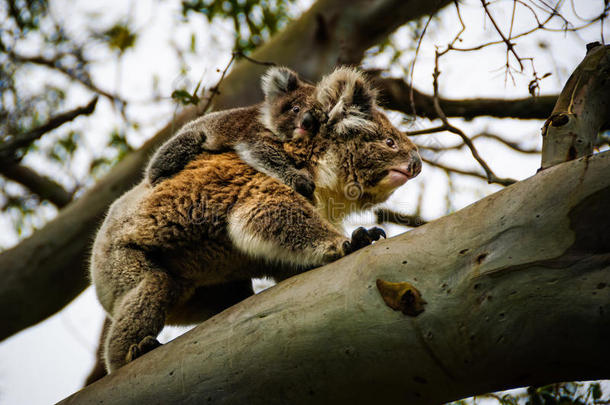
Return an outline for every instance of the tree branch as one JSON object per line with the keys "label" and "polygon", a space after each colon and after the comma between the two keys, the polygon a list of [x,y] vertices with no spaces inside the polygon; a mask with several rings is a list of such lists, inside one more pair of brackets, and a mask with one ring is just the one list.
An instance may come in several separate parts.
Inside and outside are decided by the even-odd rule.
{"label": "tree branch", "polygon": [[[88,285],[87,271],[89,251],[93,235],[109,204],[138,181],[145,163],[153,150],[185,123],[201,114],[205,99],[200,106],[187,108],[139,149],[126,157],[103,179],[60,212],[54,220],[15,247],[0,254],[0,307],[5,309],[0,327],[0,339],[4,339],[20,330],[44,319],[62,308]],[[399,26],[434,10],[450,1],[411,0],[407,3],[402,0],[319,0],[300,18],[291,24],[251,55],[256,60],[269,61],[295,69],[308,79],[316,80],[329,71],[340,61],[358,63],[368,48],[383,39]],[[243,60],[236,63],[234,69],[227,75],[214,99],[213,108],[220,109],[256,103],[263,97],[259,84],[260,76],[266,67]],[[31,305],[31,296],[37,296],[37,305]]]}
{"label": "tree branch", "polygon": [[[535,119],[545,119],[549,117],[558,96],[541,96],[516,99],[493,99],[481,98],[456,100],[439,98],[439,104],[447,117],[459,117],[470,119],[481,116],[490,116],[500,118]],[[411,87],[401,78],[383,78],[378,76],[379,71],[368,71],[374,76],[374,84],[381,92],[380,103],[384,108],[400,111],[409,114],[413,114],[409,97]],[[439,118],[434,107],[434,97],[413,89],[413,96],[417,115],[431,119]]]}
{"label": "tree branch", "polygon": [[58,208],[62,208],[68,204],[72,199],[73,194],[64,189],[60,184],[49,178],[41,175],[29,168],[25,166],[17,164],[8,164],[4,165],[0,165],[0,173],[7,178],[23,185],[42,199],[46,199],[52,203]]}
{"label": "tree branch", "polygon": [[[537,154],[541,152],[538,148],[526,148],[517,143],[508,140],[498,135],[486,132],[482,132],[471,137],[472,142],[473,141],[479,138],[486,138],[494,140],[518,152],[526,154]],[[416,143],[417,147],[421,149],[429,150],[436,153],[451,150],[459,150],[467,145],[463,142],[450,146],[443,146],[425,145]],[[410,131],[407,135],[422,135],[428,133],[433,133],[443,130],[444,126],[435,128],[426,129],[419,131]]]}
{"label": "tree branch", "polygon": [[[149,353],[64,400],[61,404],[111,403],[116,404],[160,402],[190,404],[209,402],[217,404],[399,403],[420,404],[444,403],[468,396],[520,386],[610,377],[610,282],[610,239],[607,229],[610,218],[610,152],[556,166],[490,196],[462,210],[397,237],[373,245],[332,264],[292,278],[229,309],[173,341]],[[420,294],[427,303],[416,318],[403,312]]]}
{"label": "tree branch", "polygon": [[546,121],[542,132],[543,140],[541,170],[556,164],[591,154],[595,145],[599,131],[610,123],[610,45],[603,46],[598,43],[589,44],[587,55],[571,76],[559,97],[551,115]]}
{"label": "tree branch", "polygon": [[72,120],[81,115],[90,115],[94,110],[99,97],[94,97],[87,105],[59,114],[50,118],[47,122],[42,125],[22,134],[15,135],[0,144],[0,161],[3,162],[19,160],[16,157],[16,150],[26,147],[46,133]]}

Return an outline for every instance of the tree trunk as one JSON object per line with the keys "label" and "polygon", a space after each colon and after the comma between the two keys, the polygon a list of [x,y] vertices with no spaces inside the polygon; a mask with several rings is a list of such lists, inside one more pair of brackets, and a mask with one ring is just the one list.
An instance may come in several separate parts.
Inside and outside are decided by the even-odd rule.
{"label": "tree trunk", "polygon": [[[88,285],[87,271],[89,251],[94,234],[109,204],[139,181],[144,164],[155,148],[183,124],[203,113],[200,106],[186,109],[137,151],[129,155],[91,189],[59,213],[54,220],[15,247],[0,254],[0,305],[3,309],[3,318],[0,328],[0,340],[42,320],[60,310]],[[382,40],[401,24],[435,11],[450,2],[449,0],[373,0],[320,0],[299,19],[258,49],[253,55],[254,59],[268,60],[294,68],[308,78],[315,80],[341,62],[358,63],[367,48]],[[255,103],[261,99],[259,79],[265,67],[244,60],[237,63],[220,87],[220,93],[213,100],[217,109]]]}
{"label": "tree trunk", "polygon": [[[610,152],[560,164],[505,189],[451,215],[355,253],[335,263],[294,277],[225,311],[177,339],[157,349],[61,402],[65,404],[126,403],[237,404],[381,403],[438,404],[476,394],[526,385],[575,380],[610,378],[610,209]],[[423,312],[415,318],[391,309],[382,299],[376,280],[414,284],[427,303]]]}

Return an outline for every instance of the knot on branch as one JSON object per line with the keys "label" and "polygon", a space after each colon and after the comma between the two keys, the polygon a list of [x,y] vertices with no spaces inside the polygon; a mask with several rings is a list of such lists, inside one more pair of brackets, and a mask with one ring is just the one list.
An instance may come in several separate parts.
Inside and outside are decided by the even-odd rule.
{"label": "knot on branch", "polygon": [[406,282],[399,282],[395,283],[386,281],[381,279],[377,279],[376,282],[377,287],[385,303],[394,310],[400,310],[403,314],[411,316],[416,316],[423,312],[426,302],[422,297],[420,292],[412,285]]}

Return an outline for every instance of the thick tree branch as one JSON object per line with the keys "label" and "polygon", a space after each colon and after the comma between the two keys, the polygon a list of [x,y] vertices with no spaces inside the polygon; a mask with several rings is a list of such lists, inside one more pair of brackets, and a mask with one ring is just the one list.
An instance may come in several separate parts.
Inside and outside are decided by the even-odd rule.
{"label": "thick tree branch", "polygon": [[570,77],[559,98],[551,115],[545,124],[542,132],[543,138],[542,158],[541,169],[547,168],[555,164],[581,157],[592,153],[599,131],[606,125],[610,124],[610,45],[603,46],[598,43],[590,44],[586,56]]}
{"label": "thick tree branch", "polygon": [[41,175],[28,167],[18,164],[7,164],[5,165],[0,165],[0,173],[7,178],[23,185],[42,199],[46,199],[59,208],[63,208],[72,200],[73,194],[64,189],[60,184],[49,178]]}
{"label": "thick tree branch", "polygon": [[[520,99],[489,99],[483,98],[455,100],[440,98],[439,102],[442,109],[447,117],[461,117],[469,119],[481,116],[490,116],[499,118],[542,119],[548,118],[557,100],[557,96],[540,96]],[[389,109],[403,112],[407,114],[413,114],[409,97],[410,87],[402,78],[382,78],[377,76],[374,81],[381,93],[380,101],[382,106]],[[417,115],[431,119],[439,118],[434,107],[434,97],[420,92],[414,89],[413,94]]]}
{"label": "thick tree branch", "polygon": [[14,160],[18,149],[26,147],[46,133],[72,120],[81,115],[90,115],[94,110],[99,97],[94,97],[87,105],[50,117],[48,121],[42,125],[22,134],[14,135],[0,144],[0,162],[5,162]]}
{"label": "thick tree branch", "polygon": [[[94,187],[61,211],[58,217],[15,247],[0,254],[0,306],[5,309],[0,327],[0,340],[49,316],[63,307],[87,286],[87,258],[93,235],[109,204],[140,179],[143,166],[156,147],[187,121],[201,114],[205,101],[200,106],[186,109],[141,148],[128,156]],[[434,11],[439,7],[448,4],[449,0],[430,1],[426,0],[319,0],[300,18],[252,54],[253,59],[268,61],[294,68],[306,78],[315,80],[341,62],[358,63],[367,49],[389,35],[396,27]],[[214,108],[219,109],[255,103],[262,99],[259,82],[261,74],[266,68],[241,59],[227,76],[214,99]],[[31,296],[37,296],[37,305],[31,305]]]}
{"label": "thick tree branch", "polygon": [[[462,210],[397,237],[376,244],[332,264],[292,278],[229,309],[168,344],[153,351],[64,400],[62,404],[132,403],[297,404],[399,403],[420,404],[444,403],[471,395],[522,386],[576,380],[610,378],[610,237],[607,228],[610,221],[610,153],[604,153],[555,166],[490,196]],[[424,304],[416,299],[419,292],[427,304],[417,318],[403,313],[410,303]],[[394,305],[387,292],[398,294]],[[377,286],[385,287],[383,300]]]}

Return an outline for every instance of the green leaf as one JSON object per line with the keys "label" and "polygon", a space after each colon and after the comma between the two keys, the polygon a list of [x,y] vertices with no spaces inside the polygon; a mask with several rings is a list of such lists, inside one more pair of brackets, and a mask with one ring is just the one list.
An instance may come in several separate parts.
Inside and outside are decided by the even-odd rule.
{"label": "green leaf", "polygon": [[102,34],[108,45],[112,49],[118,50],[120,54],[121,53],[134,46],[137,38],[137,35],[131,31],[129,27],[125,24],[117,23],[107,30]]}

